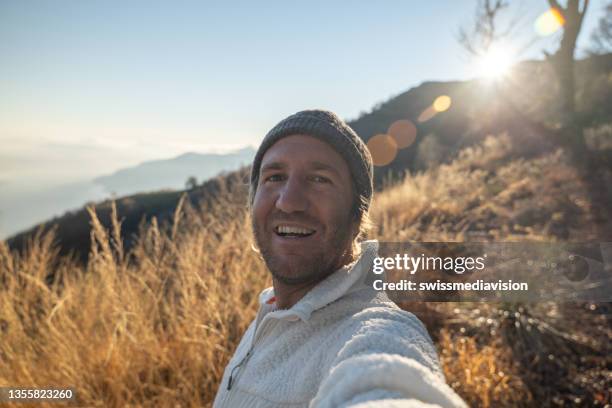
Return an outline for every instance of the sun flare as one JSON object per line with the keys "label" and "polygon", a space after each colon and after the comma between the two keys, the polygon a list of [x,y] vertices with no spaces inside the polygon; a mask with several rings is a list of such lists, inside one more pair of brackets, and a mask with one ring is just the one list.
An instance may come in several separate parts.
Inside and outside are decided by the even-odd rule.
{"label": "sun flare", "polygon": [[514,62],[513,52],[508,47],[492,47],[476,61],[476,72],[479,77],[483,77],[487,79],[497,80],[507,75]]}

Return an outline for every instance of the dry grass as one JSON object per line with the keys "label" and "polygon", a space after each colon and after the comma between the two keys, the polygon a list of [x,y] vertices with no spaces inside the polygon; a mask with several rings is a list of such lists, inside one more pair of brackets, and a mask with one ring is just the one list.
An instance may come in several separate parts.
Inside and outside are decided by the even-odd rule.
{"label": "dry grass", "polygon": [[463,150],[455,161],[406,178],[401,182],[388,188],[374,200],[371,216],[378,228],[372,235],[384,241],[396,242],[419,241],[461,242],[473,240],[478,241],[543,241],[566,240],[585,241],[605,239],[597,228],[586,187],[560,150],[531,160],[513,159],[513,147],[510,138],[506,134],[498,137],[489,137],[481,144]]}
{"label": "dry grass", "polygon": [[518,364],[513,360],[512,353],[498,341],[483,346],[479,345],[474,338],[463,335],[453,335],[447,330],[442,330],[439,346],[441,351],[440,356],[446,376],[449,380],[451,385],[466,401],[471,406],[484,408],[502,406],[526,406],[534,402],[531,393],[518,375]]}
{"label": "dry grass", "polygon": [[144,229],[140,240],[129,257],[124,254],[119,237],[119,223],[116,219],[110,234],[102,228],[92,209],[92,235],[95,242],[89,264],[83,270],[67,259],[58,259],[53,248],[51,235],[35,237],[24,255],[10,254],[3,243],[0,249],[0,385],[37,387],[68,386],[75,388],[80,406],[174,406],[202,406],[210,403],[225,366],[243,332],[255,314],[258,289],[268,285],[266,272],[253,252],[245,249],[251,245],[243,227],[247,221],[244,209],[233,207],[232,222],[218,222],[217,214],[201,215],[188,208],[176,212],[174,225],[168,230],[160,229],[155,221]]}
{"label": "dry grass", "polygon": [[[74,387],[80,406],[200,406],[212,403],[222,371],[256,311],[258,291],[270,284],[264,265],[252,250],[243,190],[221,194],[216,204],[199,211],[182,204],[178,206],[172,225],[159,226],[155,220],[141,228],[137,245],[127,254],[122,246],[120,223],[115,214],[112,230],[105,231],[91,208],[92,244],[89,264],[81,268],[72,258],[58,256],[52,235],[36,235],[22,254],[12,253],[0,242],[0,386]],[[463,152],[457,161],[409,178],[376,196],[372,216],[379,228],[372,233],[377,239],[399,241],[460,241],[472,239],[523,240],[585,239],[593,235],[592,216],[584,188],[559,152],[530,161],[508,159],[511,149],[508,139],[498,137]],[[609,394],[605,394],[608,361],[597,353],[605,349],[606,321],[591,313],[593,324],[582,331],[583,338],[573,339],[576,319],[584,317],[574,312],[550,314],[550,309],[521,314],[541,323],[545,329],[529,331],[521,325],[513,306],[484,307],[462,304],[406,305],[417,310],[436,339],[448,381],[466,401],[480,407],[539,404],[548,405],[559,396],[539,391],[556,387],[559,378],[544,377],[545,370],[529,352],[548,353],[552,349],[594,359],[587,371],[574,361],[565,378],[589,374],[602,381],[583,402],[609,401]],[[602,325],[599,338],[593,335],[596,325]]]}

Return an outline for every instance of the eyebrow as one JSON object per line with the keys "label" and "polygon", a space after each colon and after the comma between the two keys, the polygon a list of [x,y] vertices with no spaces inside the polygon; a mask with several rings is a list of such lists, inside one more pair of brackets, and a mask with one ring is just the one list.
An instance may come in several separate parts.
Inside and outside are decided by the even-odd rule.
{"label": "eyebrow", "polygon": [[340,174],[336,168],[328,164],[318,161],[313,161],[312,164],[313,169],[318,170],[323,170],[328,171],[333,173],[337,176],[340,176]]}
{"label": "eyebrow", "polygon": [[[314,170],[321,170],[328,171],[335,174],[335,175],[339,176],[340,174],[336,168],[328,164],[318,161],[314,161],[308,164]],[[271,170],[279,170],[283,169],[287,167],[285,163],[281,162],[271,162],[266,164],[262,166],[260,172],[264,173],[263,172]]]}
{"label": "eyebrow", "polygon": [[268,163],[262,166],[260,170],[260,172],[263,172],[269,170],[277,170],[282,169],[286,167],[286,165],[280,162],[271,162],[273,163]]}

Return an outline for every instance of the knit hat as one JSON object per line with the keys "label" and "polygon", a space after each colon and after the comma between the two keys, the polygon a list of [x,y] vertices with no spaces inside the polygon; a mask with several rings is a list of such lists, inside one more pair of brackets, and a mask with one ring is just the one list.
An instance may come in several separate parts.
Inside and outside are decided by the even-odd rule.
{"label": "knit hat", "polygon": [[255,156],[251,170],[251,204],[258,185],[261,162],[265,153],[271,146],[284,137],[300,134],[312,136],[332,146],[345,160],[349,168],[357,195],[362,201],[356,204],[360,207],[360,212],[365,212],[369,207],[371,201],[373,189],[373,163],[369,150],[353,129],[349,126],[333,112],[324,110],[305,110],[296,113],[284,119],[268,132],[261,144]]}

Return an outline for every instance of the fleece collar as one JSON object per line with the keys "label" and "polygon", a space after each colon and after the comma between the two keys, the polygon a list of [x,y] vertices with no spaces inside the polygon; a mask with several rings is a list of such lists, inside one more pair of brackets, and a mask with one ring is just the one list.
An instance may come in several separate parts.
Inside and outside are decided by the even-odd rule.
{"label": "fleece collar", "polygon": [[[371,269],[374,257],[377,256],[378,246],[378,241],[374,240],[361,242],[361,254],[358,260],[337,270],[312,289],[290,309],[269,311],[268,316],[280,319],[308,321],[313,312],[331,303],[345,295],[351,292],[351,290],[363,283],[367,274]],[[260,292],[259,300],[261,308],[273,308],[271,304],[274,297],[274,290],[272,286]]]}

